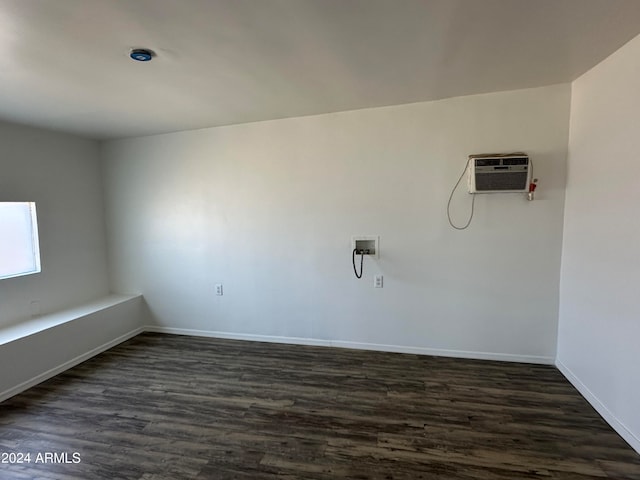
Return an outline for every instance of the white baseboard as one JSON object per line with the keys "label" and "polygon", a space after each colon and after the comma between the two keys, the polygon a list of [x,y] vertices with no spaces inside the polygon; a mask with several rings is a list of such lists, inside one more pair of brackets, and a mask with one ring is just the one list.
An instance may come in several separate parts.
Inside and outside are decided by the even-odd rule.
{"label": "white baseboard", "polygon": [[459,358],[526,363],[553,365],[554,361],[552,357],[498,353],[492,352],[469,351],[418,347],[368,343],[337,341],[331,341],[331,346],[343,348],[371,350],[379,351],[425,355]]}
{"label": "white baseboard", "polygon": [[[540,364],[554,364],[554,359],[550,357],[508,354],[485,352],[437,349],[397,345],[314,339],[310,338],[275,336],[175,328],[148,325],[133,330],[70,360],[48,370],[3,392],[0,392],[0,402],[1,402],[61,373],[145,331],[170,334],[197,336],[263,342],[331,347],[389,352],[476,359],[531,363]],[[621,423],[617,421],[639,446],[640,443]],[[606,418],[613,417],[609,412],[609,416],[602,414]],[[581,388],[576,386],[582,392]]]}
{"label": "white baseboard", "polygon": [[18,394],[63,372],[101,353],[143,332],[143,328],[139,327],[104,344],[97,347],[34,377],[7,390],[0,393],[0,402]]}
{"label": "white baseboard", "polygon": [[567,379],[623,439],[628,442],[633,449],[640,453],[640,439],[623,424],[567,366],[551,357],[442,349],[345,341],[327,340],[307,338],[262,335],[176,328],[148,325],[133,330],[28,380],[5,391],[0,393],[0,402],[5,400],[65,371],[143,332],[150,332],[218,338],[264,342],[345,348],[449,357],[555,365]]}
{"label": "white baseboard", "polygon": [[319,346],[331,346],[331,341],[298,337],[269,336],[252,334],[243,334],[215,331],[176,328],[151,325],[147,325],[143,327],[145,332],[163,333],[168,334],[192,336],[251,341],[275,343],[280,343]]}
{"label": "white baseboard", "polygon": [[314,339],[310,338],[261,335],[176,328],[148,325],[143,330],[150,332],[184,335],[264,342],[333,347],[366,350],[451,357],[528,363],[553,365],[555,360],[553,357],[509,354],[486,352],[453,350],[406,346],[344,341]]}
{"label": "white baseboard", "polygon": [[636,452],[640,453],[640,439],[620,421],[578,377],[565,365],[557,359],[556,366],[567,379],[606,421]]}

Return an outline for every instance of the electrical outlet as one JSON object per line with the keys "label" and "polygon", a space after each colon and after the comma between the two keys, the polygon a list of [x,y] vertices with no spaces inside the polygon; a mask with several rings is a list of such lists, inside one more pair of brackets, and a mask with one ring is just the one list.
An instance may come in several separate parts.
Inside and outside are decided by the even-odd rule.
{"label": "electrical outlet", "polygon": [[377,288],[383,288],[383,275],[375,275],[374,278],[374,287]]}
{"label": "electrical outlet", "polygon": [[223,285],[221,284],[216,284],[215,287],[215,292],[217,296],[222,296],[223,294]]}

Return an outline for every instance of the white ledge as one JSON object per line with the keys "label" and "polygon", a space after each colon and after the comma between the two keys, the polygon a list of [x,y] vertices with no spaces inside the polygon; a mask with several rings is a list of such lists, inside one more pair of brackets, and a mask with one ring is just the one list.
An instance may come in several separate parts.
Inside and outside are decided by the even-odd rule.
{"label": "white ledge", "polygon": [[19,323],[6,326],[0,327],[0,346],[41,332],[57,326],[63,324],[73,321],[126,302],[141,296],[139,295],[129,295],[114,294],[74,307],[53,313],[40,316],[25,320]]}

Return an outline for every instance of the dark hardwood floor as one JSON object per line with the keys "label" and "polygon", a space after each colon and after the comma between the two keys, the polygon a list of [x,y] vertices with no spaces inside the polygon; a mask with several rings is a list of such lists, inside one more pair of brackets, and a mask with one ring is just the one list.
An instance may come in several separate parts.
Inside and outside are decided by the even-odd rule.
{"label": "dark hardwood floor", "polygon": [[9,453],[30,453],[30,463],[0,463],[0,479],[297,479],[425,479],[442,480],[494,479],[505,480],[528,479],[640,479],[640,456],[622,441],[554,367],[313,347],[243,342],[145,333],[1,404],[0,409],[0,453],[11,461]]}

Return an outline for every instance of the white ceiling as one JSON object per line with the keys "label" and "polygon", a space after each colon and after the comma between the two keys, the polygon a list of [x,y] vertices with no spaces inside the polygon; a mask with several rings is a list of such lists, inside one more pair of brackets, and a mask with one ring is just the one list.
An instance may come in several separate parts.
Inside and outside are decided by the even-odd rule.
{"label": "white ceiling", "polygon": [[[124,137],[436,99],[462,95],[547,85],[571,81],[640,33],[640,0],[0,0],[0,119],[65,131],[93,138]],[[131,47],[147,47],[158,52],[153,62],[137,63],[127,57]]]}

